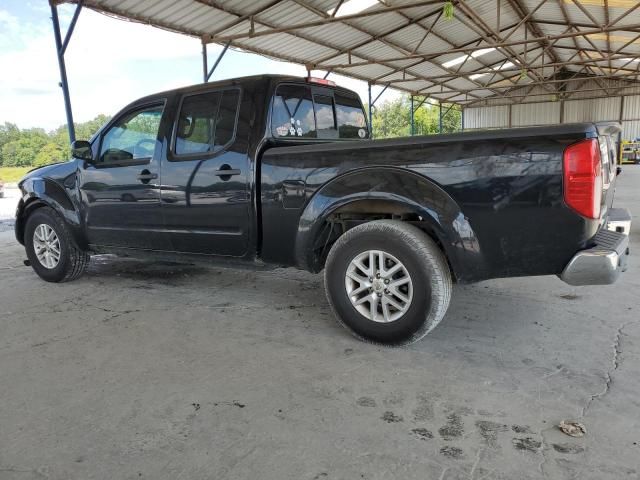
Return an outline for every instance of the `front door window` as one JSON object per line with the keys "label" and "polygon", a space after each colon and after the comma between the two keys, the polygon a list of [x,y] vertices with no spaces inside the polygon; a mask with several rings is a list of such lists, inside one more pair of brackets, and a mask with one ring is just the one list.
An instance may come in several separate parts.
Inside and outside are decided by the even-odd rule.
{"label": "front door window", "polygon": [[163,109],[163,105],[156,105],[131,112],[120,119],[112,125],[103,137],[98,162],[104,165],[151,159],[158,144],[158,132]]}

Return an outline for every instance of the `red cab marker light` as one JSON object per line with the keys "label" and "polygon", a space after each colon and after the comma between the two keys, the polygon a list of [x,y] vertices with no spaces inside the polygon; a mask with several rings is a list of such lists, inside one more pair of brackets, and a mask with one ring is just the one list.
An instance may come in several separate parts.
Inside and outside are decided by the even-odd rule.
{"label": "red cab marker light", "polygon": [[323,85],[331,86],[335,87],[337,85],[333,81],[321,78],[315,77],[307,77],[306,80],[310,83],[315,83]]}

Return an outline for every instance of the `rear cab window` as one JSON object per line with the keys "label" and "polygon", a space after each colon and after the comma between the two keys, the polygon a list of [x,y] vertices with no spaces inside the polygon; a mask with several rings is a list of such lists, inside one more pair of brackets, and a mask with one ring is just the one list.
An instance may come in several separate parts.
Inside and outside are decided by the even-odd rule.
{"label": "rear cab window", "polygon": [[238,89],[233,88],[196,94],[191,94],[184,97],[181,103],[178,118],[176,123],[174,140],[171,148],[173,160],[186,159],[204,154],[214,154],[224,149],[234,140],[240,93]]}
{"label": "rear cab window", "polygon": [[271,133],[275,138],[286,139],[350,140],[369,139],[369,134],[366,118],[361,102],[355,93],[326,87],[318,87],[306,84],[279,84],[276,89],[274,97],[271,118]]}

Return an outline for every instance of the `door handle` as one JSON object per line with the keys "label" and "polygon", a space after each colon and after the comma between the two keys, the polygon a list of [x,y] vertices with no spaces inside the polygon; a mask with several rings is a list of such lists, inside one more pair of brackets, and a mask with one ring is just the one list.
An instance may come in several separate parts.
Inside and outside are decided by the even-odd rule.
{"label": "door handle", "polygon": [[137,176],[137,179],[146,184],[147,183],[151,180],[156,178],[157,180],[158,176],[156,173],[152,173],[145,169]]}
{"label": "door handle", "polygon": [[231,176],[240,175],[242,170],[238,169],[233,169],[227,164],[223,164],[220,168],[219,170],[214,171],[214,175],[221,177],[222,180],[227,180],[231,178]]}

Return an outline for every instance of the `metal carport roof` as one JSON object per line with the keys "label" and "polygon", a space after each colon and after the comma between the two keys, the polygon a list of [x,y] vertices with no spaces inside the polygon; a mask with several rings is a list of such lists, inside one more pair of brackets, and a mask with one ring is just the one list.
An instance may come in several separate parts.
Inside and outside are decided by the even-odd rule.
{"label": "metal carport roof", "polygon": [[[446,18],[443,0],[410,2],[402,0],[228,0],[69,0],[55,3],[79,3],[101,13],[201,38],[203,44],[216,43],[307,66],[307,70],[324,70],[363,80],[373,85],[382,85],[460,105],[473,105],[490,98],[510,103],[523,101],[523,86],[563,95],[591,79],[613,79],[622,83],[619,89],[638,88],[640,61],[640,2],[633,0],[453,0],[453,18]],[[600,81],[601,86],[589,90],[592,97],[611,96],[611,90]],[[349,14],[358,3],[370,4],[369,8]]]}

